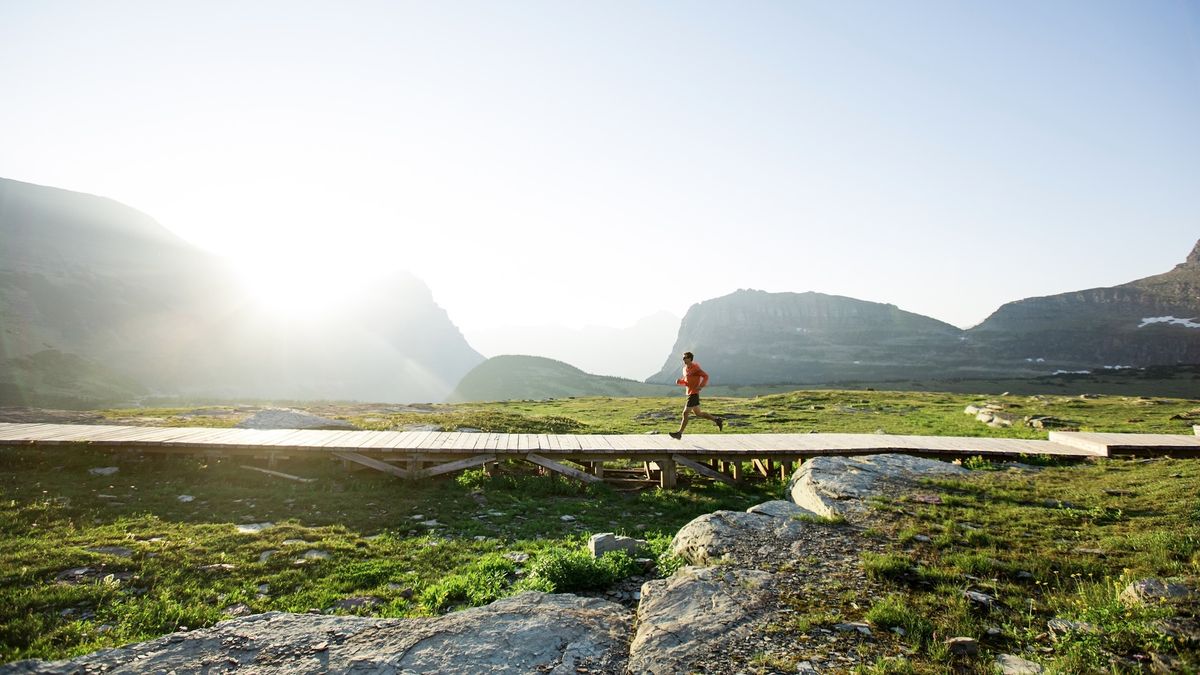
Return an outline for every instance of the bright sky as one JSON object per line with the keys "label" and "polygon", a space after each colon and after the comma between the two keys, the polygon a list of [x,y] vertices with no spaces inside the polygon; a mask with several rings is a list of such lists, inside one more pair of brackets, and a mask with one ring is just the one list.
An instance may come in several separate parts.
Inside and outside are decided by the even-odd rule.
{"label": "bright sky", "polygon": [[1118,283],[1164,271],[1182,260],[1200,235],[1200,3],[1192,1],[922,2],[327,2],[0,1],[0,176],[109,196],[146,212],[191,242],[241,260],[251,277],[305,289],[306,269],[341,270],[351,284],[390,266],[412,269],[466,334],[504,324],[627,325],[661,308],[681,316],[691,304],[741,288],[825,292],[890,303],[967,327],[1011,299]]}

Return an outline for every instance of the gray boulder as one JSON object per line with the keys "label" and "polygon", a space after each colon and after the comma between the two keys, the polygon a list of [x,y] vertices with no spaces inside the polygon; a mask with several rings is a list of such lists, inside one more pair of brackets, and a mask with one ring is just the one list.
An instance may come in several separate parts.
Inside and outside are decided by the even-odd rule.
{"label": "gray boulder", "polygon": [[844,457],[832,456],[815,458],[802,464],[793,475],[789,484],[789,493],[794,503],[819,515],[829,517],[839,516],[852,518],[867,512],[867,498],[880,494],[883,489],[901,490],[918,488],[920,478],[932,476],[965,475],[970,471],[955,464],[900,454],[885,454]]}
{"label": "gray boulder", "polygon": [[618,604],[570,595],[552,595],[528,592],[484,606],[429,619],[385,619],[271,612],[222,622],[211,628],[169,635],[150,641],[58,662],[21,661],[0,667],[0,673],[167,672],[309,673],[368,672],[383,675],[420,672],[525,673],[617,672],[624,668],[626,638],[631,630],[631,613]]}
{"label": "gray boulder", "polygon": [[691,672],[690,659],[699,649],[712,647],[714,643],[734,637],[752,629],[752,623],[766,606],[773,575],[763,571],[722,567],[684,567],[667,579],[651,581],[643,585],[641,601],[638,610],[638,629],[630,648],[628,671],[639,673],[670,673]]}
{"label": "gray boulder", "polygon": [[610,532],[592,535],[589,539],[588,544],[589,551],[594,558],[598,558],[606,553],[614,551],[624,551],[632,555],[639,549],[647,545],[647,541],[624,536],[620,536]]}
{"label": "gray boulder", "polygon": [[236,424],[235,428],[254,429],[304,429],[355,430],[355,426],[343,420],[337,420],[310,414],[295,410],[279,408],[262,410]]}
{"label": "gray boulder", "polygon": [[1153,605],[1165,602],[1175,602],[1189,599],[1196,594],[1193,590],[1179,580],[1165,580],[1157,578],[1148,578],[1129,583],[1119,596],[1122,603],[1131,607],[1141,605]]}
{"label": "gray boulder", "polygon": [[783,548],[803,535],[804,528],[801,523],[790,518],[773,517],[766,514],[731,511],[717,511],[697,517],[678,531],[671,543],[671,552],[692,565],[705,565],[727,562],[730,553],[744,540],[751,537],[773,536],[783,540],[779,545]]}

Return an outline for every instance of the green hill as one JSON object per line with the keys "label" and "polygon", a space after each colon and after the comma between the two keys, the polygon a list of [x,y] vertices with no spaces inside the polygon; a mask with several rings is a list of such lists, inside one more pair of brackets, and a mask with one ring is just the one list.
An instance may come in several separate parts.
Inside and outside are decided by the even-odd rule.
{"label": "green hill", "polygon": [[465,375],[449,398],[453,402],[556,398],[598,396],[628,397],[645,396],[668,396],[678,392],[675,386],[649,384],[622,378],[589,374],[564,362],[541,357],[516,355],[503,355],[488,359]]}

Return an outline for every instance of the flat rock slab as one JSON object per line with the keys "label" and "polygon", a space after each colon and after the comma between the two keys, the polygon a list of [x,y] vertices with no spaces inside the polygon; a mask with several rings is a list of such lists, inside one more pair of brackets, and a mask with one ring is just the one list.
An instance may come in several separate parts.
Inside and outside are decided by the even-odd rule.
{"label": "flat rock slab", "polygon": [[768,572],[719,566],[715,567],[684,567],[667,579],[650,581],[643,585],[638,612],[638,629],[630,648],[628,672],[641,673],[671,673],[692,672],[691,660],[700,647],[710,647],[716,642],[737,636],[740,632],[748,630],[767,604],[773,575]]}
{"label": "flat rock slab", "polygon": [[0,666],[0,673],[134,673],[157,672],[196,673],[304,673],[355,672],[378,674],[438,672],[574,674],[582,669],[592,672],[619,672],[624,668],[632,615],[618,604],[590,598],[528,592],[484,606],[429,619],[381,619],[272,612],[222,622],[211,628],[169,635],[151,641],[57,662],[29,660]]}
{"label": "flat rock slab", "polygon": [[730,562],[727,558],[743,540],[758,539],[768,535],[774,540],[779,540],[779,547],[786,549],[787,545],[804,535],[805,529],[802,523],[789,517],[776,517],[760,512],[754,513],[722,510],[700,516],[690,522],[678,531],[672,541],[671,552],[693,565],[708,565],[723,561]]}
{"label": "flat rock slab", "polygon": [[928,477],[966,475],[970,471],[955,464],[901,454],[890,453],[849,457],[818,457],[804,463],[793,475],[789,484],[789,494],[794,503],[822,516],[854,518],[864,514],[868,508],[865,500],[888,491],[920,489],[920,479]]}
{"label": "flat rock slab", "polygon": [[251,429],[301,429],[354,430],[358,428],[343,420],[337,420],[288,409],[269,409],[260,411],[236,424],[234,428]]}

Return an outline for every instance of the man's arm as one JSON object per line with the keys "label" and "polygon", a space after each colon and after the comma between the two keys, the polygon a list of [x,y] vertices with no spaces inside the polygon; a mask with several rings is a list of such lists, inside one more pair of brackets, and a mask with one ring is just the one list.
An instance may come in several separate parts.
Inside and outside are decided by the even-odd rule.
{"label": "man's arm", "polygon": [[701,389],[707,386],[709,378],[707,372],[703,370],[698,368],[696,373],[701,377],[701,381],[699,384],[698,389]]}

